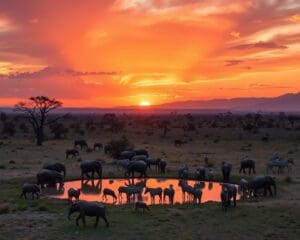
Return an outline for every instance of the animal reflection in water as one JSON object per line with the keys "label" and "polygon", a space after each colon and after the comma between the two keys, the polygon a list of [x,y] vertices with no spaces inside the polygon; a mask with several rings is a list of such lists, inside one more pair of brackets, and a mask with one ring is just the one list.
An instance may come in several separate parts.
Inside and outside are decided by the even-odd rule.
{"label": "animal reflection in water", "polygon": [[[62,199],[68,199],[68,191],[70,188],[81,189],[80,200],[93,201],[99,201],[110,204],[133,204],[139,201],[143,201],[149,205],[160,204],[184,204],[182,203],[197,204],[204,203],[210,201],[219,202],[221,201],[220,194],[223,186],[219,183],[187,180],[169,179],[158,179],[154,178],[140,179],[135,178],[133,179],[102,179],[91,181],[75,181],[65,182],[64,188],[65,192],[55,193],[53,194],[49,193],[50,197]],[[239,194],[236,198],[239,199]]]}

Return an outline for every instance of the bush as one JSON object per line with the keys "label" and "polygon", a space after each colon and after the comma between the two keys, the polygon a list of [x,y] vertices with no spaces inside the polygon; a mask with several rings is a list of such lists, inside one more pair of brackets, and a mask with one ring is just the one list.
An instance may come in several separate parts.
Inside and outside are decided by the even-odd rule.
{"label": "bush", "polygon": [[10,136],[14,136],[16,131],[15,126],[16,125],[12,122],[6,122],[8,121],[4,122],[2,130],[2,134],[8,134]]}
{"label": "bush", "polygon": [[0,204],[0,214],[4,214],[9,213],[10,209],[8,204],[4,203],[2,204]]}
{"label": "bush", "polygon": [[120,155],[122,151],[124,151],[130,148],[131,146],[130,142],[129,141],[126,137],[124,137],[118,140],[111,140],[108,144],[112,146],[112,157],[116,159],[119,158]]}

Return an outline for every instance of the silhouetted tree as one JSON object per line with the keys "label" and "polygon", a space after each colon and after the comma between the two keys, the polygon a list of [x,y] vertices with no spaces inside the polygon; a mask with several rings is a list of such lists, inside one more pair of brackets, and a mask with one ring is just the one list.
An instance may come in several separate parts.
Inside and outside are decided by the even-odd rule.
{"label": "silhouetted tree", "polygon": [[44,127],[47,123],[46,122],[49,112],[50,112],[55,109],[62,106],[61,102],[53,98],[54,99],[49,99],[48,97],[42,96],[36,96],[38,97],[33,97],[29,98],[29,101],[25,102],[19,102],[19,103],[15,105],[15,111],[22,113],[32,126],[35,134],[36,140],[36,145],[41,146],[44,140]]}

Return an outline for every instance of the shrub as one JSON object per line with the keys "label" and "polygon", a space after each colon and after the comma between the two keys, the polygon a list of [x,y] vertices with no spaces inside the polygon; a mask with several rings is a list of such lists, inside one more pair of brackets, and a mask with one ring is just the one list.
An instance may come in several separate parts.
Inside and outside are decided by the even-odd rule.
{"label": "shrub", "polygon": [[113,158],[117,159],[120,155],[122,151],[126,151],[125,150],[130,148],[130,144],[129,140],[125,137],[122,138],[117,140],[112,140],[107,144],[110,144],[112,147],[112,154]]}
{"label": "shrub", "polygon": [[15,126],[16,125],[12,122],[9,122],[5,121],[3,125],[2,132],[2,134],[8,134],[10,136],[14,136],[16,131]]}

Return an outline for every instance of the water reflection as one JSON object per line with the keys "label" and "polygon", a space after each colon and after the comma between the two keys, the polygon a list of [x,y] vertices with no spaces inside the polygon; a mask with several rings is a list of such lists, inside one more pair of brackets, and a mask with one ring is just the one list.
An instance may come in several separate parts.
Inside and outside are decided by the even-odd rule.
{"label": "water reflection", "polygon": [[[62,199],[68,199],[68,189],[73,188],[81,190],[80,200],[93,201],[99,201],[111,204],[120,204],[131,203],[137,201],[143,201],[150,205],[153,204],[173,204],[171,203],[180,204],[193,201],[192,195],[188,191],[198,191],[198,198],[201,191],[201,204],[209,201],[220,202],[220,194],[222,186],[220,183],[194,181],[190,180],[184,181],[176,179],[163,179],[149,178],[147,179],[107,179],[81,182],[80,180],[76,181],[65,182],[64,191],[58,192],[46,192],[50,197]],[[170,191],[175,193],[170,198]],[[151,195],[151,190],[154,194],[154,199]],[[118,200],[112,197],[114,193]],[[239,195],[237,199],[241,197]]]}

